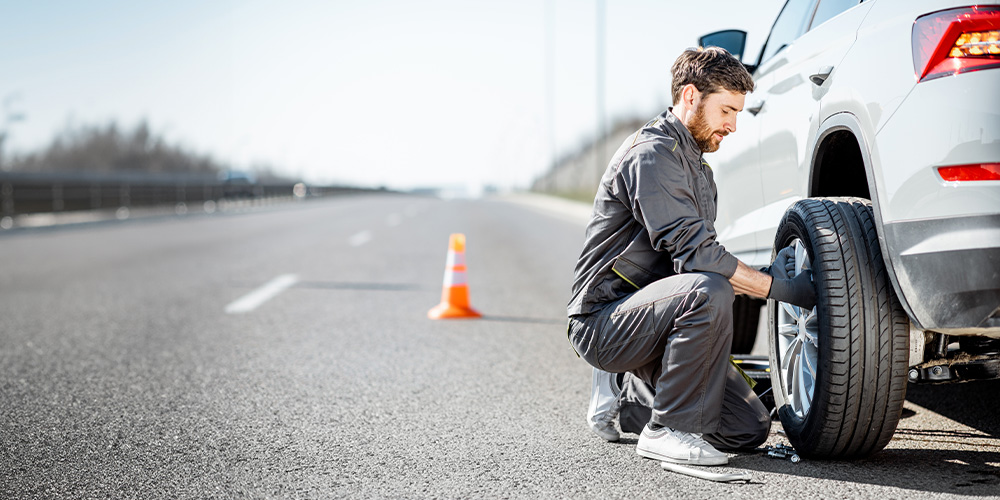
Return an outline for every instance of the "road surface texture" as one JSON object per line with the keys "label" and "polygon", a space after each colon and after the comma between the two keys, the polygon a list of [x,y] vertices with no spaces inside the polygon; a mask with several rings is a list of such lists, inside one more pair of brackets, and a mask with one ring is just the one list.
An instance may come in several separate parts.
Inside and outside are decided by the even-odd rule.
{"label": "road surface texture", "polygon": [[[911,387],[904,417],[888,449],[866,460],[792,463],[752,454],[734,455],[724,471],[753,470],[751,484],[717,484],[672,473],[635,454],[636,435],[611,445],[592,435],[584,423],[591,369],[574,354],[565,336],[565,310],[573,267],[582,243],[586,209],[536,198],[449,200],[385,194],[310,201],[225,214],[197,215],[3,232],[0,243],[0,498],[727,498],[958,498],[1000,496],[1000,385],[993,383]],[[425,313],[439,302],[449,234],[465,233],[472,304],[486,316],[478,320],[431,321]],[[784,442],[777,423],[768,443]]]}

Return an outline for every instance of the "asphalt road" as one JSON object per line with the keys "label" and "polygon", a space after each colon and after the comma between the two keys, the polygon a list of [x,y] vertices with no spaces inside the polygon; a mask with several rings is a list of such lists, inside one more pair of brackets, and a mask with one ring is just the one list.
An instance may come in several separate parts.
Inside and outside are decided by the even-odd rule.
{"label": "asphalt road", "polygon": [[[401,195],[372,195],[284,205],[236,213],[174,217],[2,233],[0,243],[0,498],[666,498],[954,498],[1000,496],[1000,383],[911,387],[904,417],[889,448],[871,458],[853,462],[780,461],[753,454],[733,455],[729,469],[754,471],[751,484],[719,484],[673,474],[636,455],[634,434],[613,445],[594,437],[584,424],[591,369],[575,356],[565,338],[564,308],[574,264],[583,238],[583,222],[573,209],[561,212],[504,199],[446,201]],[[425,313],[439,301],[449,233],[465,232],[472,304],[486,316],[480,320],[430,321]],[[270,284],[272,294],[236,312],[233,304]],[[776,424],[770,443],[783,441]]]}

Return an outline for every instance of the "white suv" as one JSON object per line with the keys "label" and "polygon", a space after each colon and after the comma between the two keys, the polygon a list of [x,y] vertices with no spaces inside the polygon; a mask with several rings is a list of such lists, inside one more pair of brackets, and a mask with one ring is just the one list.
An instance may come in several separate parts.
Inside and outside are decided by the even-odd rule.
{"label": "white suv", "polygon": [[[727,249],[749,264],[766,265],[778,248],[797,247],[797,269],[812,268],[819,305],[810,311],[769,300],[769,353],[776,406],[789,439],[800,453],[814,457],[863,457],[883,448],[891,438],[901,413],[907,382],[943,382],[1000,377],[1000,26],[1000,6],[996,0],[975,6],[938,0],[789,0],[781,11],[755,64],[748,64],[757,85],[725,146],[709,157],[718,186],[718,236]],[[740,297],[736,305],[736,344],[751,342],[757,319],[752,302]],[[746,34],[733,30],[704,36],[701,45],[719,45],[741,55]]]}

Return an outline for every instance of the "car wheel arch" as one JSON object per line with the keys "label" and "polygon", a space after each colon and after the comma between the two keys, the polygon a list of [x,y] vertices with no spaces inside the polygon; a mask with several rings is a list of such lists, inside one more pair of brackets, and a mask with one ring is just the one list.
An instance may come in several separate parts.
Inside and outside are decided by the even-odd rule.
{"label": "car wheel arch", "polygon": [[909,318],[913,318],[914,314],[901,290],[896,274],[896,270],[887,245],[884,229],[878,183],[876,182],[875,167],[871,154],[872,148],[857,116],[849,112],[841,112],[830,115],[820,124],[812,150],[809,177],[808,196],[857,196],[857,193],[837,193],[826,190],[821,186],[823,179],[823,168],[829,165],[823,161],[829,159],[829,148],[838,140],[842,140],[847,134],[853,138],[857,146],[867,185],[868,197],[872,203],[878,238],[880,242],[882,256],[887,267],[890,281],[903,308]]}

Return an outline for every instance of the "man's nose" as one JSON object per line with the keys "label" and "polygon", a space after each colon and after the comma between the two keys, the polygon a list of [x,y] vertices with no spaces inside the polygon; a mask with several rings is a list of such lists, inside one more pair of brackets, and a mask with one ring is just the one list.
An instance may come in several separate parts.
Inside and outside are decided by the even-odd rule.
{"label": "man's nose", "polygon": [[736,118],[734,117],[731,121],[727,121],[725,124],[725,130],[729,133],[734,133],[736,130]]}

